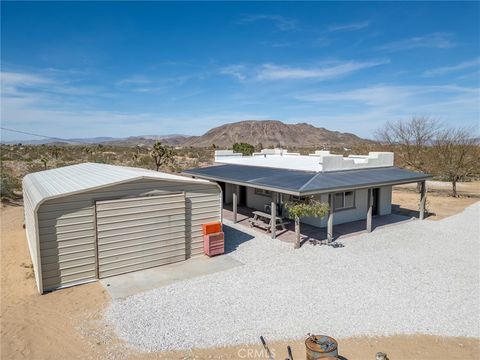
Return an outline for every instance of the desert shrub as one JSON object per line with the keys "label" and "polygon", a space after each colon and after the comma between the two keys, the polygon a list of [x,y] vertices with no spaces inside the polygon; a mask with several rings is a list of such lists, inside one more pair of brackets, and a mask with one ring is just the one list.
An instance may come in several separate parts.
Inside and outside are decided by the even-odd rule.
{"label": "desert shrub", "polygon": [[11,199],[16,197],[16,192],[21,190],[21,184],[18,178],[15,177],[9,169],[2,166],[1,169],[0,192],[0,196],[2,200],[7,199]]}

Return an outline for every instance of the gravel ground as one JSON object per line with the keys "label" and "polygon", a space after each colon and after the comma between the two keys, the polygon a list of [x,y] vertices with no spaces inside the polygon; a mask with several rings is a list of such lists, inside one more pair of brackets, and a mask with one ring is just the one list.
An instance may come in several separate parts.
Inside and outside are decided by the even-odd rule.
{"label": "gravel ground", "polygon": [[246,265],[226,271],[192,279],[113,302],[106,314],[107,321],[115,326],[119,336],[133,346],[143,351],[153,351],[224,346],[258,342],[259,335],[264,335],[270,341],[303,337],[307,333],[325,333],[337,338],[356,336],[376,336],[420,333],[444,336],[458,336],[479,337],[480,296],[479,231],[480,203],[475,203],[462,213],[440,221],[414,221],[349,238],[343,242],[345,247],[335,247],[306,245],[295,251],[291,245],[272,240],[268,237],[231,224],[226,229],[229,253]]}

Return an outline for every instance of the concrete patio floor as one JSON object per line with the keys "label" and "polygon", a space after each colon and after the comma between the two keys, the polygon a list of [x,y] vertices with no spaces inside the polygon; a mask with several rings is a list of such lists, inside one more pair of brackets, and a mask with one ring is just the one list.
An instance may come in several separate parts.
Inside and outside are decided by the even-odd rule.
{"label": "concrete patio floor", "polygon": [[[366,232],[366,220],[361,220],[333,226],[333,235],[334,241],[344,239]],[[415,218],[397,214],[388,214],[390,215],[374,216],[372,220],[372,232],[376,229],[399,224],[409,221],[414,220]],[[327,228],[319,228],[306,224],[301,224],[301,235],[302,243],[309,241],[313,242],[322,241],[327,239]],[[294,222],[290,221],[286,226],[286,230],[281,230],[277,229],[276,238],[285,242],[295,242],[295,236]],[[237,224],[251,228],[248,219],[253,217],[252,213],[253,209],[239,206],[237,209]],[[223,214],[223,218],[233,222],[233,213],[231,205],[224,205]],[[257,232],[267,233],[263,228],[253,227]]]}
{"label": "concrete patio floor", "polygon": [[195,257],[184,261],[143,270],[119,275],[99,280],[108,292],[112,299],[119,299],[149,290],[165,286],[177,282],[230,269],[239,266],[243,265],[243,263],[226,254],[214,257],[202,256]]}

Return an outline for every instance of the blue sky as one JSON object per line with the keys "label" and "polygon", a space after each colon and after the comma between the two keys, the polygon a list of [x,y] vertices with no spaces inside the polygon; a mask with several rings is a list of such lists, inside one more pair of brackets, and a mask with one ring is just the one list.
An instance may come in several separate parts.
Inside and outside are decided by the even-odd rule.
{"label": "blue sky", "polygon": [[[480,117],[480,3],[445,2],[427,3],[405,2],[230,3],[96,2],[69,3],[55,2],[2,2],[1,25],[2,126],[57,137],[126,136],[148,134],[201,134],[214,126],[247,119],[276,119],[291,123],[306,122],[333,130],[352,132],[367,138],[386,121],[419,116],[430,116],[447,125],[478,126]],[[33,137],[3,132],[2,140],[24,139]]]}

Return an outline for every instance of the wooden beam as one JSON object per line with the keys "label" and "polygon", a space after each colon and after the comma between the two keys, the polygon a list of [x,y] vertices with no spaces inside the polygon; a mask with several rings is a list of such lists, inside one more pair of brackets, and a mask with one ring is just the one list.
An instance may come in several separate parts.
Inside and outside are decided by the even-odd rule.
{"label": "wooden beam", "polygon": [[276,219],[277,199],[277,193],[273,192],[272,191],[271,210],[271,223],[270,221],[271,229],[271,233],[272,239],[275,239],[276,237]]}
{"label": "wooden beam", "polygon": [[425,215],[426,199],[426,181],[424,180],[419,183],[420,185],[420,202],[419,209],[420,211],[419,216],[420,220],[424,220]]}
{"label": "wooden beam", "polygon": [[372,197],[373,193],[373,189],[369,188],[368,191],[368,197],[367,202],[368,206],[367,211],[366,228],[367,232],[371,232],[372,230],[372,225],[373,205],[373,199]]}
{"label": "wooden beam", "polygon": [[238,204],[237,197],[237,193],[238,185],[233,185],[233,191],[232,195],[233,205],[233,222],[236,223],[237,223],[237,202]]}
{"label": "wooden beam", "polygon": [[333,241],[333,194],[328,194],[329,213],[328,217],[327,226],[327,243],[329,243]]}

